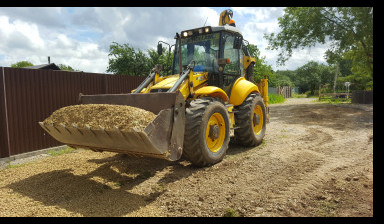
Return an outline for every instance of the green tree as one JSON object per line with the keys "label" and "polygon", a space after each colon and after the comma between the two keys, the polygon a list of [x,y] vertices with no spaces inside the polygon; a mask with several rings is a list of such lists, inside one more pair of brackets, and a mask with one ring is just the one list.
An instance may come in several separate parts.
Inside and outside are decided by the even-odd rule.
{"label": "green tree", "polygon": [[[318,43],[324,44],[328,42],[332,43],[327,51],[326,55],[328,63],[333,64],[341,60],[345,54],[351,59],[355,70],[363,70],[373,78],[373,7],[287,7],[283,16],[278,19],[281,30],[278,34],[273,33],[264,36],[269,42],[269,49],[275,50],[280,49],[278,63],[283,64],[291,57],[293,49],[303,48],[315,46]],[[354,53],[346,53],[352,51]]]}
{"label": "green tree", "polygon": [[372,77],[373,64],[370,65],[372,66],[365,66],[370,63],[366,61],[369,60],[365,56],[362,50],[354,49],[352,49],[344,54],[344,60],[347,61],[352,61],[352,64],[350,68],[350,72],[349,73],[345,73],[344,77],[340,77],[339,82],[352,82],[351,90],[352,89],[368,90],[372,90],[373,88],[373,75]]}
{"label": "green tree", "polygon": [[71,66],[63,64],[59,64],[57,65],[61,70],[66,71],[78,71],[80,70],[76,70],[71,67]]}
{"label": "green tree", "polygon": [[168,63],[168,49],[164,47],[163,48],[163,53],[164,54],[160,55],[157,53],[157,49],[148,49],[147,52],[149,56],[149,67],[152,68],[157,64],[161,64],[163,67],[163,72],[160,74],[169,75],[172,73],[172,64],[174,52],[174,50],[170,52],[169,61]]}
{"label": "green tree", "polygon": [[274,73],[271,66],[266,63],[265,58],[260,56],[260,51],[256,45],[250,44],[247,47],[249,53],[251,57],[255,57],[256,61],[254,67],[254,72],[253,70],[254,76],[254,80],[259,83],[260,79],[268,78],[270,86],[274,86]]}
{"label": "green tree", "polygon": [[110,45],[109,54],[109,65],[106,71],[111,72],[115,74],[127,75],[138,76],[145,76],[149,74],[150,69],[148,61],[148,57],[139,49],[137,53],[134,48],[130,47],[129,44],[124,44],[122,45],[114,42]]}
{"label": "green tree", "polygon": [[33,65],[31,62],[27,61],[19,61],[19,62],[12,64],[11,65],[12,68],[21,68],[30,66],[34,66]]}
{"label": "green tree", "polygon": [[325,65],[319,63],[314,61],[311,61],[300,67],[295,71],[296,77],[295,82],[295,86],[298,86],[302,92],[311,91],[311,94],[314,94],[315,91],[318,90],[320,85],[322,86],[328,84],[332,84],[334,75],[333,67]]}
{"label": "green tree", "polygon": [[276,86],[289,86],[293,87],[294,85],[294,84],[291,79],[289,75],[285,74],[285,72],[277,71],[276,73],[275,71],[276,80],[274,84]]}

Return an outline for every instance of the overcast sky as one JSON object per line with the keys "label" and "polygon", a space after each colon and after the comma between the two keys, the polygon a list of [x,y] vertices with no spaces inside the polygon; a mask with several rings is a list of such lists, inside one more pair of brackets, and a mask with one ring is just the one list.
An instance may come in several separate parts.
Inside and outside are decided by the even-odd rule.
{"label": "overcast sky", "polygon": [[[127,43],[133,47],[144,51],[150,48],[155,49],[158,41],[160,40],[173,44],[175,33],[183,30],[201,27],[206,21],[206,25],[217,26],[220,12],[227,8],[210,8],[206,7],[186,8],[179,7],[149,8],[87,8],[16,8],[0,7],[0,66],[8,66],[19,61],[30,61],[35,65],[47,63],[47,57],[50,56],[52,63],[69,65],[75,69],[87,72],[105,73],[108,65],[108,55],[109,45],[114,41],[122,44]],[[236,26],[241,30],[245,39],[258,46],[261,52],[261,56],[265,56],[267,62],[274,70],[295,69],[311,60],[325,63],[324,55],[325,47],[320,45],[309,49],[295,51],[292,58],[284,66],[276,67],[276,61],[278,52],[266,50],[268,43],[263,37],[265,33],[279,32],[278,17],[282,17],[284,8],[265,7],[246,7],[240,8],[232,7],[234,14],[233,18],[236,22]]]}

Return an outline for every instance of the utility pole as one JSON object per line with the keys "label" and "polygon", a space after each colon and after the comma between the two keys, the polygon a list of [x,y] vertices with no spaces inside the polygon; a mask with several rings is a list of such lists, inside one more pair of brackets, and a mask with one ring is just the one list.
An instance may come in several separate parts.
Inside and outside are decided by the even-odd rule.
{"label": "utility pole", "polygon": [[337,62],[336,67],[335,78],[334,80],[333,91],[336,96],[336,90],[337,78],[340,71],[339,64],[339,62]]}

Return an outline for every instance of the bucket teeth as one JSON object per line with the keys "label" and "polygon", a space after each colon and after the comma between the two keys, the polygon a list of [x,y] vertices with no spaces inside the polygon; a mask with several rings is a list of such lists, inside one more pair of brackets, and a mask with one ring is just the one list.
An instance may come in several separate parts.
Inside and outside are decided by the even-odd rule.
{"label": "bucket teeth", "polygon": [[111,137],[109,133],[106,131],[105,127],[99,125],[101,131],[102,129],[103,133],[104,133],[110,137]]}
{"label": "bucket teeth", "polygon": [[94,131],[93,131],[89,125],[85,125],[85,126],[89,132],[90,131],[95,137],[96,135]]}
{"label": "bucket teeth", "polygon": [[[44,122],[38,122],[43,129],[49,133],[50,131],[46,126]],[[59,131],[59,133],[60,133],[60,132]]]}
{"label": "bucket teeth", "polygon": [[60,130],[57,129],[54,124],[50,124],[51,127],[55,129],[60,133]]}
{"label": "bucket teeth", "polygon": [[[62,123],[59,124],[64,128],[62,129],[64,129],[70,134],[72,134],[72,132]],[[54,127],[53,123],[52,126]],[[56,127],[56,129],[57,129],[57,128]]]}
{"label": "bucket teeth", "polygon": [[83,133],[78,127],[78,125],[74,124],[71,125],[75,128],[73,129],[76,129],[82,136],[83,134]]}

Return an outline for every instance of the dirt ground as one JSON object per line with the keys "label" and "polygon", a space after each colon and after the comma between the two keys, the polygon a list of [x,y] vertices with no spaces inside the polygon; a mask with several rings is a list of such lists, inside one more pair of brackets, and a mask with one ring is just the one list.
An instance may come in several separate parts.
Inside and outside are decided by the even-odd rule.
{"label": "dirt ground", "polygon": [[203,168],[192,167],[188,161],[169,162],[158,159],[132,157],[109,152],[98,153],[87,150],[78,150],[58,156],[45,156],[31,162],[0,170],[0,216],[222,216],[226,215],[239,216],[285,217],[300,216],[373,217],[373,105],[358,108],[310,102],[314,99],[302,99],[289,99],[284,103],[270,106],[270,122],[267,126],[266,136],[262,145],[254,148],[245,148],[232,143],[223,161],[211,167]]}

